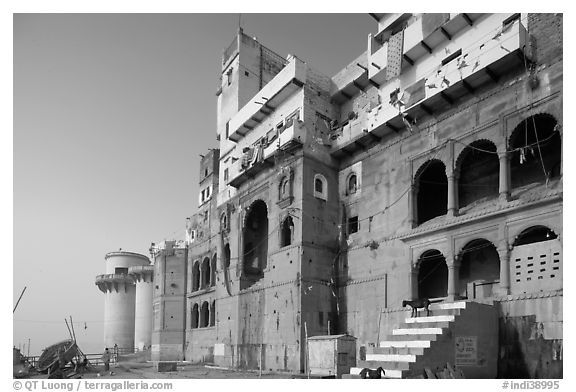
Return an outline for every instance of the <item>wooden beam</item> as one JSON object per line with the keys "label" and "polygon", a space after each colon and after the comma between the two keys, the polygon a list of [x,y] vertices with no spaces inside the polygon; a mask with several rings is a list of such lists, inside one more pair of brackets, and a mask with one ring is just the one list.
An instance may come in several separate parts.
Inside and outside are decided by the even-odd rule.
{"label": "wooden beam", "polygon": [[462,80],[462,83],[465,88],[470,94],[474,94],[475,90],[474,89],[466,80]]}
{"label": "wooden beam", "polygon": [[470,18],[466,13],[463,13],[462,15],[465,20],[468,24],[469,26],[473,26],[473,22]]}
{"label": "wooden beam", "polygon": [[498,75],[496,75],[487,65],[484,69],[484,70],[489,77],[496,83],[497,83],[499,79]]}
{"label": "wooden beam", "polygon": [[440,93],[441,97],[448,103],[451,105],[453,105],[453,100],[443,91],[441,92]]}
{"label": "wooden beam", "polygon": [[261,122],[262,124],[262,120],[260,120],[254,117],[251,117],[251,120],[255,122],[260,124]]}
{"label": "wooden beam", "polygon": [[429,115],[432,116],[434,115],[433,111],[428,106],[424,104],[420,104],[420,108]]}
{"label": "wooden beam", "polygon": [[450,34],[443,28],[445,27],[440,27],[440,30],[443,35],[449,40],[453,39],[452,38]]}
{"label": "wooden beam", "polygon": [[371,66],[372,65],[378,69],[379,70],[382,68],[377,64],[373,62],[371,62]]}
{"label": "wooden beam", "polygon": [[388,122],[385,123],[385,124],[388,128],[392,129],[395,133],[398,133],[399,131],[399,129],[395,127]]}
{"label": "wooden beam", "polygon": [[366,150],[366,146],[359,142],[359,140],[357,140],[353,143],[359,147],[359,149],[364,150],[362,151]]}
{"label": "wooden beam", "polygon": [[353,83],[354,86],[361,91],[364,91],[364,88],[360,85],[354,80]]}
{"label": "wooden beam", "polygon": [[373,81],[373,80],[370,79],[368,80],[371,85],[377,88],[380,88],[380,84],[377,84],[379,83]]}
{"label": "wooden beam", "polygon": [[369,13],[370,16],[378,22],[380,21],[380,18],[374,13]]}
{"label": "wooden beam", "polygon": [[408,55],[404,54],[403,55],[404,60],[412,66],[414,65],[414,60],[411,59]]}
{"label": "wooden beam", "polygon": [[340,91],[340,92],[346,99],[350,100],[354,97],[350,95],[343,91]]}
{"label": "wooden beam", "polygon": [[429,45],[427,45],[424,41],[420,41],[420,45],[426,49],[431,55],[433,51],[432,50]]}
{"label": "wooden beam", "polygon": [[371,132],[368,133],[368,134],[374,141],[379,142],[382,140],[382,137],[380,137]]}
{"label": "wooden beam", "polygon": [[366,72],[368,72],[368,68],[367,68],[361,64],[360,63],[356,63],[357,66],[361,68]]}

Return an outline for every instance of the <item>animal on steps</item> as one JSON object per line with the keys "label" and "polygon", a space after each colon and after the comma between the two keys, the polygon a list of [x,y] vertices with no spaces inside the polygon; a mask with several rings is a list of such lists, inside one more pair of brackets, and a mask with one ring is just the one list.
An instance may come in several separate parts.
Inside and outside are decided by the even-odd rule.
{"label": "animal on steps", "polygon": [[402,307],[406,307],[407,305],[411,307],[411,317],[418,317],[418,309],[421,308],[426,309],[427,315],[428,317],[430,313],[429,309],[429,305],[432,303],[429,299],[425,298],[419,298],[421,299],[409,300],[403,300],[402,303]]}
{"label": "animal on steps", "polygon": [[371,379],[378,379],[382,378],[381,375],[385,375],[385,373],[382,367],[378,367],[378,368],[374,370],[367,368],[362,369],[360,373],[361,378],[364,379],[368,378]]}

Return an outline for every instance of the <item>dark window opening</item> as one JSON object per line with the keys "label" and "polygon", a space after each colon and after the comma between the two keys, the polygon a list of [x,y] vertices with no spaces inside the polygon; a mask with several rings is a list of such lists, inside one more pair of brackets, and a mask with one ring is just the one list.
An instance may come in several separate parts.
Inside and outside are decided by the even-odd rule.
{"label": "dark window opening", "polygon": [[294,225],[292,217],[288,216],[283,222],[282,224],[281,235],[281,247],[284,247],[292,244],[293,240],[294,230]]}
{"label": "dark window opening", "polygon": [[191,328],[198,328],[199,326],[199,308],[198,304],[194,304],[194,305],[191,312]]}
{"label": "dark window opening", "polygon": [[203,261],[202,264],[201,273],[202,271],[201,288],[203,289],[209,286],[210,282],[211,271],[210,270],[210,259],[206,257]]}
{"label": "dark window opening", "polygon": [[517,237],[513,245],[513,246],[517,246],[530,244],[540,242],[556,239],[558,237],[556,233],[547,227],[543,226],[533,226],[522,231]]}
{"label": "dark window opening", "polygon": [[267,206],[262,200],[258,200],[249,207],[243,231],[244,250],[243,248],[243,261],[244,283],[240,288],[245,288],[250,286],[258,280],[262,278],[267,264],[268,242],[268,227]]}
{"label": "dark window opening", "polygon": [[359,228],[359,225],[358,216],[353,216],[355,217],[350,217],[348,220],[348,233],[350,234],[358,232]]}
{"label": "dark window opening", "polygon": [[210,321],[209,325],[211,326],[215,326],[215,318],[216,314],[215,305],[215,300],[213,300],[210,306]]}
{"label": "dark window opening", "polygon": [[474,202],[498,196],[499,188],[499,160],[496,151],[496,147],[492,142],[485,140],[480,140],[474,142],[462,152],[460,157],[458,187],[458,193],[459,207],[462,208]]}
{"label": "dark window opening", "polygon": [[229,268],[230,266],[230,247],[228,243],[226,243],[224,247],[224,266],[225,268]]}
{"label": "dark window opening", "polygon": [[323,193],[323,183],[321,179],[319,178],[318,177],[315,181],[315,191],[319,193]]}
{"label": "dark window opening", "polygon": [[445,165],[440,160],[433,160],[425,163],[421,169],[420,173],[416,175],[416,210],[417,224],[421,224],[436,217],[445,215],[447,211],[448,187]]}
{"label": "dark window opening", "polygon": [[226,168],[224,170],[224,181],[228,181],[229,177],[229,170],[230,169]]}
{"label": "dark window opening", "polygon": [[229,137],[229,121],[227,121],[225,127],[225,136],[227,140]]}
{"label": "dark window opening", "polygon": [[536,183],[543,183],[547,180],[560,177],[561,171],[562,148],[561,137],[556,120],[549,114],[537,114],[526,119],[515,128],[509,139],[511,182],[512,189]]}
{"label": "dark window opening", "polygon": [[201,328],[208,327],[209,325],[209,307],[208,302],[204,302],[202,305],[200,313],[200,326]]}
{"label": "dark window opening", "polygon": [[194,264],[193,268],[192,277],[192,290],[195,291],[199,290],[200,286],[200,270],[199,263],[197,260]]}
{"label": "dark window opening", "polygon": [[356,193],[357,189],[357,177],[355,174],[351,174],[348,181],[348,193],[351,194]]}
{"label": "dark window opening", "polygon": [[505,26],[515,21],[520,19],[521,15],[520,13],[516,13],[507,18],[502,22],[502,25]]}
{"label": "dark window opening", "polygon": [[115,274],[127,274],[128,272],[128,268],[124,267],[116,267],[115,270]]}
{"label": "dark window opening", "polygon": [[429,250],[422,254],[419,260],[418,279],[418,298],[433,298],[446,297],[447,295],[448,281],[448,270],[445,258],[438,250]]}
{"label": "dark window opening", "polygon": [[463,248],[460,254],[460,258],[461,262],[459,272],[459,277],[458,294],[463,297],[470,299],[477,298],[490,297],[493,292],[493,284],[499,282],[500,272],[500,261],[498,253],[495,246],[489,241],[482,239],[478,239],[470,242]]}

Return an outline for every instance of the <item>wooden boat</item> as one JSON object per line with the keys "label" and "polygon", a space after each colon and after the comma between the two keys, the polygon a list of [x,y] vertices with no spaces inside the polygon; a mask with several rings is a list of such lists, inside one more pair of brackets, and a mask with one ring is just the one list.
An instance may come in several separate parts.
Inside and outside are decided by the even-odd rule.
{"label": "wooden boat", "polygon": [[41,372],[47,372],[51,368],[57,364],[59,360],[58,353],[63,350],[63,358],[66,363],[70,362],[78,353],[78,348],[74,340],[66,340],[45,348],[38,360],[37,369]]}

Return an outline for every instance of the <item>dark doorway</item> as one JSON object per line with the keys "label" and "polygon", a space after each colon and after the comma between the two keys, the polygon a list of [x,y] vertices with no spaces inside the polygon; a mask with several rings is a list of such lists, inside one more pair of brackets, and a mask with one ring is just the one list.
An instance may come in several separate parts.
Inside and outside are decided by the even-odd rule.
{"label": "dark doorway", "polygon": [[498,197],[499,191],[499,162],[496,147],[491,141],[485,140],[479,140],[472,143],[464,149],[459,159],[459,168],[458,191],[459,208],[464,207],[476,201],[493,197]]}
{"label": "dark doorway", "polygon": [[433,298],[446,297],[447,295],[448,281],[448,270],[445,258],[439,250],[428,250],[422,254],[419,260],[418,279],[418,298]]}
{"label": "dark doorway", "polygon": [[447,211],[447,204],[448,194],[446,170],[444,163],[438,160],[432,160],[425,163],[416,176],[416,199],[417,203],[416,214],[418,225],[436,217],[445,215]]}

